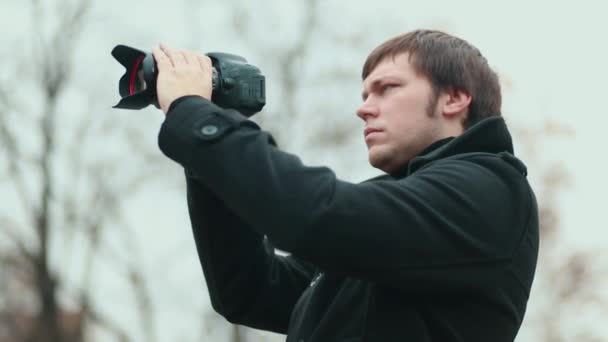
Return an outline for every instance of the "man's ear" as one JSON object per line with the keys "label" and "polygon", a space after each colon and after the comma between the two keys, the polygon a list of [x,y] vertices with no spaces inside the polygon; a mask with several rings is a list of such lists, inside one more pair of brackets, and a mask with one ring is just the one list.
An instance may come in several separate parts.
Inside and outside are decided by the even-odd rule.
{"label": "man's ear", "polygon": [[459,117],[463,119],[466,118],[472,99],[471,95],[464,91],[452,88],[445,90],[446,98],[443,107],[443,113],[447,118],[452,119]]}

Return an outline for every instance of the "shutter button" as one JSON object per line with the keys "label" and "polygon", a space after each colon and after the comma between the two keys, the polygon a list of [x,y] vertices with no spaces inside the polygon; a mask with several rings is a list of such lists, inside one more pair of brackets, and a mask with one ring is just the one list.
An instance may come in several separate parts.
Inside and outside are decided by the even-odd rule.
{"label": "shutter button", "polygon": [[215,135],[218,131],[219,130],[217,126],[215,125],[206,125],[201,128],[201,130],[202,134],[206,136],[211,136]]}

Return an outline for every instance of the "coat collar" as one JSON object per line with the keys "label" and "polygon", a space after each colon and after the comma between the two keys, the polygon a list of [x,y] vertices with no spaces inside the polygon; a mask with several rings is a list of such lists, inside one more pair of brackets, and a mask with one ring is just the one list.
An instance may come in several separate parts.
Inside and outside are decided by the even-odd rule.
{"label": "coat collar", "polygon": [[476,152],[495,153],[507,152],[511,154],[514,154],[512,139],[505,122],[503,118],[499,116],[493,116],[482,120],[469,128],[462,135],[455,137],[451,137],[439,140],[430,145],[392,176],[398,178],[409,175],[427,163],[459,154]]}

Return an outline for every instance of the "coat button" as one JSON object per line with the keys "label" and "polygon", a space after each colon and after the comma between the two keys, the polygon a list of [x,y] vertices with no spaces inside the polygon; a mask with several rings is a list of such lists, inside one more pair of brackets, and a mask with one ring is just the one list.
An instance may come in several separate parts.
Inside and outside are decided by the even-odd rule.
{"label": "coat button", "polygon": [[219,130],[217,126],[215,125],[206,125],[201,128],[201,133],[206,136],[211,136],[215,135],[218,131]]}

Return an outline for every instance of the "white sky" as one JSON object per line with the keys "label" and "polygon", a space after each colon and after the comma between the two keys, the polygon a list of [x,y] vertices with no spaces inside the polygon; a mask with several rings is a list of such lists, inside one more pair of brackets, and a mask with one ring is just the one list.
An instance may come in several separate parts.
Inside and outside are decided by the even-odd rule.
{"label": "white sky", "polygon": [[[326,44],[311,54],[319,66],[336,60],[354,70],[352,83],[337,100],[343,109],[338,115],[346,121],[358,121],[353,112],[359,103],[359,68],[370,49],[393,35],[420,27],[442,29],[466,39],[478,47],[508,84],[503,93],[503,113],[511,127],[539,127],[544,120],[550,119],[571,127],[575,135],[570,137],[546,137],[538,140],[538,153],[545,168],[549,161],[561,161],[574,180],[560,201],[568,246],[587,248],[605,246],[608,241],[608,227],[603,213],[608,184],[605,178],[608,172],[603,140],[608,124],[608,114],[605,106],[608,52],[605,2],[597,1],[478,1],[322,1],[323,17],[335,24],[324,24],[327,29],[344,36],[350,34],[364,37],[361,49],[344,51]],[[85,84],[103,84],[108,89],[97,98],[109,107],[117,101],[116,82],[122,71],[108,53],[115,44],[126,44],[145,49],[159,42],[209,51],[225,51],[243,55],[263,70],[272,70],[273,59],[248,55],[248,47],[237,41],[222,39],[225,14],[221,5],[204,13],[185,10],[181,4],[196,1],[129,3],[114,1],[96,2],[79,55],[81,62],[77,69]],[[195,309],[183,309],[207,301],[206,295],[193,288],[203,283],[191,240],[184,199],[176,195],[165,196],[166,189],[161,186],[142,194],[131,202],[135,209],[129,219],[131,226],[154,227],[154,232],[138,229],[148,275],[158,283],[151,289],[159,302],[168,305],[161,319]],[[328,164],[346,179],[356,181],[378,173],[367,165],[353,171],[352,164],[365,165],[366,156],[361,134],[357,130],[353,145],[323,154],[306,152],[305,147],[293,148],[307,162]],[[253,1],[246,5],[253,19],[276,22],[274,29],[259,23],[255,32],[277,45],[288,43],[297,34],[291,23],[299,19],[296,2],[273,1],[273,6],[254,9]],[[16,0],[2,0],[0,11],[0,61],[26,49],[17,41],[18,33],[28,31],[27,6]],[[122,283],[108,270],[110,280],[102,280],[107,306],[126,300]],[[160,328],[161,341],[174,340],[176,336],[195,336],[199,329],[195,320],[179,328],[174,320],[171,326]],[[153,110],[144,111],[152,123],[160,123],[163,117]],[[269,94],[269,108],[280,108],[280,99]],[[535,181],[542,170],[529,163],[531,179]],[[120,116],[137,114],[108,110],[104,115]],[[156,130],[147,137],[149,144],[156,146]],[[198,32],[187,31],[193,21],[199,21]],[[320,89],[308,93],[321,99],[325,96]],[[267,73],[267,84],[273,84],[272,73]],[[9,208],[15,204],[3,201],[1,206]],[[345,153],[349,153],[347,161],[338,160]],[[521,141],[516,141],[517,149],[524,149]],[[533,341],[524,335],[517,341]],[[9,70],[0,71],[0,77],[8,75]],[[176,166],[175,177],[182,174]],[[174,260],[179,266],[170,265]]]}

